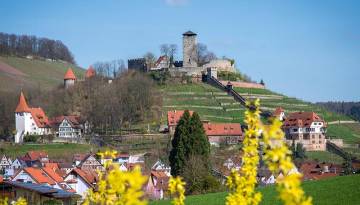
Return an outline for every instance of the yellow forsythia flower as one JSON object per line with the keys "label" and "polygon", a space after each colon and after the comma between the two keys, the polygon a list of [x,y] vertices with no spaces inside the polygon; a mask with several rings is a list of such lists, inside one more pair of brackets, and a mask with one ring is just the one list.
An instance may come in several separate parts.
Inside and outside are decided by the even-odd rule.
{"label": "yellow forsythia flower", "polygon": [[[143,193],[142,188],[143,184],[147,181],[147,177],[143,176],[139,167],[138,166],[132,171],[122,172],[117,164],[113,164],[111,159],[106,166],[106,173],[99,172],[99,180],[96,191],[90,190],[89,191],[85,200],[83,204],[88,205],[88,204],[109,205],[143,205],[147,204],[147,201],[143,199]],[[113,156],[117,153],[113,152],[98,153],[101,156]]]}
{"label": "yellow forsythia flower", "polygon": [[226,198],[226,205],[237,205],[241,204],[246,205],[257,205],[261,200],[261,193],[255,190],[256,182],[257,168],[259,161],[258,149],[259,143],[260,123],[260,119],[259,100],[257,100],[252,103],[247,104],[247,107],[251,107],[245,113],[245,122],[247,123],[248,127],[245,134],[242,151],[243,149],[243,165],[240,171],[240,174],[233,170],[230,175],[227,179],[227,186],[229,187],[230,191],[229,195]]}
{"label": "yellow forsythia flower", "polygon": [[171,194],[173,195],[174,193],[175,197],[172,202],[173,205],[184,205],[185,195],[185,182],[182,181],[181,177],[177,176],[179,177],[173,178],[175,177],[170,177],[169,184],[168,186]]}
{"label": "yellow forsythia flower", "polygon": [[27,201],[23,198],[21,197],[13,204],[16,205],[27,205]]}

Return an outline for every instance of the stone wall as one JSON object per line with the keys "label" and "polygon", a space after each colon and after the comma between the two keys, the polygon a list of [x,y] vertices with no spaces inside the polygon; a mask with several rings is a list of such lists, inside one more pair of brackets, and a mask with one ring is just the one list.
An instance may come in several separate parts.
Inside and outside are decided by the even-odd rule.
{"label": "stone wall", "polygon": [[233,85],[233,87],[250,88],[266,89],[265,88],[265,86],[261,84],[257,83],[241,82],[235,81],[220,81],[223,85],[227,85],[228,83],[229,82]]}

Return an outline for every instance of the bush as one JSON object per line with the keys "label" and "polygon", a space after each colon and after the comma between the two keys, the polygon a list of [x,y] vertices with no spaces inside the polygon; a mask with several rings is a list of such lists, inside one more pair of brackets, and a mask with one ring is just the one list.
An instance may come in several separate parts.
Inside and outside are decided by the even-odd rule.
{"label": "bush", "polygon": [[37,142],[40,137],[39,135],[25,135],[24,140],[25,144],[27,142]]}

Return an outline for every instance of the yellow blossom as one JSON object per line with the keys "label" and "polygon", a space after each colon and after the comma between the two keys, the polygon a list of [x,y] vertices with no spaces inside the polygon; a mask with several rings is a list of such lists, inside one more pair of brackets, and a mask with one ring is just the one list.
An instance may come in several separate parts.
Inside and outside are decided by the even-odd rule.
{"label": "yellow blossom", "polygon": [[184,205],[185,195],[185,182],[182,181],[181,177],[177,176],[179,177],[173,178],[175,177],[170,177],[169,183],[168,188],[169,186],[170,193],[171,195],[175,195],[175,197],[172,202],[173,205]]}

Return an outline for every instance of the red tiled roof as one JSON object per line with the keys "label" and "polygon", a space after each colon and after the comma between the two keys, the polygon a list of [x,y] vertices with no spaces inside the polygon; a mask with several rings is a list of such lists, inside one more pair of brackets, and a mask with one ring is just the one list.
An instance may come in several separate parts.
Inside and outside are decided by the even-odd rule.
{"label": "red tiled roof", "polygon": [[151,180],[153,180],[153,184],[155,182],[153,178],[154,177],[156,178],[156,182],[155,186],[157,189],[161,189],[166,190],[168,189],[168,183],[170,178],[165,172],[161,171],[151,171]]}
{"label": "red tiled roof", "polygon": [[51,177],[55,182],[60,183],[64,181],[62,177],[56,172],[56,170],[50,167],[45,167],[44,166],[43,171],[45,171],[47,175]]}
{"label": "red tiled roof", "polygon": [[27,112],[31,113],[32,117],[36,124],[39,128],[47,127],[49,126],[49,122],[47,117],[45,113],[42,108],[29,108],[29,107],[23,94],[23,92],[21,92],[18,105],[17,106],[15,112]]}
{"label": "red tiled roof", "polygon": [[30,175],[32,179],[34,179],[37,183],[41,184],[46,183],[50,185],[52,185],[56,184],[54,180],[45,173],[41,168],[27,167],[28,168],[24,168],[23,170]]}
{"label": "red tiled roof", "polygon": [[158,66],[161,62],[167,58],[167,56],[165,55],[161,56],[160,56],[157,61],[156,60],[155,66]]}
{"label": "red tiled roof", "polygon": [[277,107],[273,113],[273,116],[280,116],[281,113],[285,111],[284,110],[282,107]]}
{"label": "red tiled roof", "polygon": [[293,112],[295,113],[290,113],[287,117],[283,125],[283,127],[310,127],[313,122],[321,122],[326,126],[326,122],[315,113],[313,112]]}
{"label": "red tiled roof", "polygon": [[[342,173],[342,169],[341,165],[339,165],[328,163],[327,163],[306,162],[301,165],[299,170],[303,175],[303,179],[306,180],[316,180],[323,179],[340,175],[341,171]],[[328,169],[328,172],[324,172],[324,169],[326,165]]]}
{"label": "red tiled roof", "polygon": [[52,169],[55,170],[59,169],[58,163],[52,163],[48,162],[50,163],[44,163],[44,167],[47,167]]}
{"label": "red tiled roof", "polygon": [[90,78],[96,75],[96,71],[95,70],[91,65],[87,70],[85,74],[85,78]]}
{"label": "red tiled roof", "polygon": [[76,77],[72,69],[70,67],[65,74],[64,79],[65,80],[71,79],[72,80],[76,80]]}
{"label": "red tiled roof", "polygon": [[23,92],[21,92],[19,99],[18,105],[17,106],[15,112],[30,112],[30,108],[28,106],[25,98]]}
{"label": "red tiled roof", "polygon": [[[168,126],[176,126],[178,122],[184,113],[184,110],[174,110],[172,111],[168,111],[167,116],[168,122]],[[191,116],[193,113],[193,111],[189,111]]]}
{"label": "red tiled roof", "polygon": [[48,158],[48,154],[46,152],[42,151],[28,151],[26,155],[25,154],[25,158],[27,155],[28,157],[31,161],[39,160],[41,158]]}
{"label": "red tiled roof", "polygon": [[86,172],[78,168],[76,168],[71,171],[74,172],[78,175],[87,183],[89,184],[87,185],[94,186],[92,185],[98,181],[98,176],[95,172],[88,170],[86,170]]}
{"label": "red tiled roof", "polygon": [[241,136],[242,134],[241,125],[238,123],[203,123],[203,126],[207,136]]}
{"label": "red tiled roof", "polygon": [[71,127],[76,128],[80,126],[80,117],[75,115],[71,115],[67,116],[59,116],[52,118],[49,120],[49,124],[54,127],[55,127],[59,126],[61,122],[65,119],[70,123]]}
{"label": "red tiled roof", "polygon": [[41,128],[46,127],[50,127],[48,118],[42,108],[38,107],[40,108],[30,108],[31,114],[37,126],[37,127]]}

